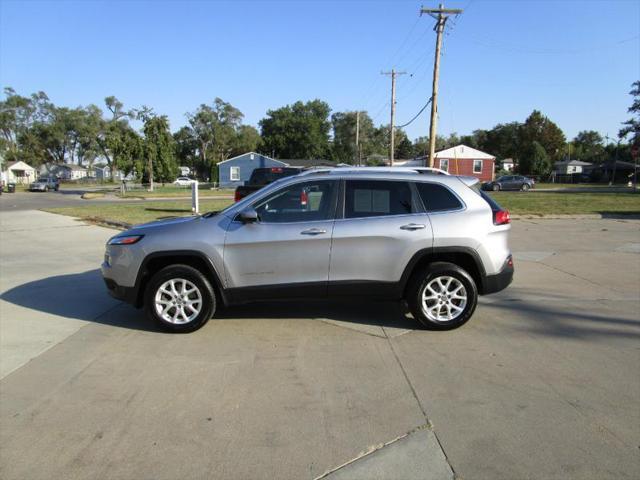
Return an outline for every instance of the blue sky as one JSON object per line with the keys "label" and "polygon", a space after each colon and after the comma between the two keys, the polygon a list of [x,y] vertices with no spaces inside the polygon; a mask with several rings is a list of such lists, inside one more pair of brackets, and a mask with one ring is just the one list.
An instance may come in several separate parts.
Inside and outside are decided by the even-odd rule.
{"label": "blue sky", "polygon": [[[24,95],[43,89],[58,106],[99,105],[107,95],[115,95],[130,108],[148,105],[169,117],[173,130],[186,123],[184,114],[219,96],[245,113],[245,123],[256,125],[268,110],[296,101],[317,98],[327,101],[334,111],[366,109],[377,123],[388,123],[390,80],[379,73],[393,67],[413,73],[399,78],[397,86],[397,124],[407,122],[429,98],[435,36],[431,17],[419,17],[420,1],[217,2],[207,1],[106,2],[94,1],[0,1],[0,85],[12,87]],[[524,119],[535,107],[555,121],[571,139],[579,130],[590,129],[614,136],[628,115],[630,83],[640,78],[640,1],[500,1],[464,0],[447,2],[446,7],[466,9],[463,15],[449,24],[444,41],[441,75],[439,134],[466,134],[477,128],[490,128],[498,123]],[[424,114],[406,129],[411,139],[428,133],[428,115]]]}

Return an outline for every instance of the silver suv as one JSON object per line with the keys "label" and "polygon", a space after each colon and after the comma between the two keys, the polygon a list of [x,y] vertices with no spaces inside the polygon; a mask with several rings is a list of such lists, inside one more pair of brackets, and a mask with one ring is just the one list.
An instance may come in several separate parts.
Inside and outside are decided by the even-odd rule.
{"label": "silver suv", "polygon": [[513,264],[507,241],[510,228],[509,214],[481,190],[477,178],[440,175],[427,169],[375,168],[338,168],[310,171],[277,181],[219,212],[211,212],[200,216],[160,221],[138,226],[109,239],[101,271],[111,296],[146,309],[149,316],[171,331],[186,332],[198,329],[214,315],[219,306],[276,299],[355,297],[406,300],[414,318],[427,328],[443,330],[455,328],[465,323],[475,311],[478,296],[503,290],[512,280]]}

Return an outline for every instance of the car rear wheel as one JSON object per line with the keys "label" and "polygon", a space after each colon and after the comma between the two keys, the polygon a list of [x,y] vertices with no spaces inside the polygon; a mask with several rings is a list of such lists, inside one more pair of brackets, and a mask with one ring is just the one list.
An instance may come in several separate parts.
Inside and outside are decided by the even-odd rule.
{"label": "car rear wheel", "polygon": [[500,189],[500,185],[498,184],[494,184],[492,188],[493,191],[499,191]]}
{"label": "car rear wheel", "polygon": [[406,299],[414,318],[422,324],[425,328],[435,330],[449,330],[459,327],[469,320],[476,308],[478,295],[476,285],[472,277],[463,269],[453,263],[445,262],[434,262],[425,269],[414,275],[408,289]]}
{"label": "car rear wheel", "polygon": [[528,184],[524,183],[521,187],[521,191],[528,191],[530,187]]}
{"label": "car rear wheel", "polygon": [[180,333],[192,332],[202,327],[215,313],[217,304],[215,293],[208,279],[198,270],[187,265],[169,265],[152,276],[145,293],[145,308],[148,316],[168,331]]}

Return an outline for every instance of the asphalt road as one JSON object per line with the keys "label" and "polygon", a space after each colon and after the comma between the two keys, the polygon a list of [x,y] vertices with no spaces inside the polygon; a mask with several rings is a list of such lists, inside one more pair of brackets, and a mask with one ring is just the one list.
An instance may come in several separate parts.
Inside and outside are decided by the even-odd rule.
{"label": "asphalt road", "polygon": [[228,309],[198,332],[184,336],[161,333],[136,310],[107,297],[98,272],[104,242],[114,231],[39,212],[2,212],[0,218],[0,478],[6,479],[316,478],[331,471],[326,478],[541,479],[619,479],[640,477],[640,296],[640,220],[557,220],[515,221],[511,243],[516,259],[515,283],[504,292],[484,298],[470,323],[452,333],[416,330],[412,319],[396,304],[364,302],[267,304]]}

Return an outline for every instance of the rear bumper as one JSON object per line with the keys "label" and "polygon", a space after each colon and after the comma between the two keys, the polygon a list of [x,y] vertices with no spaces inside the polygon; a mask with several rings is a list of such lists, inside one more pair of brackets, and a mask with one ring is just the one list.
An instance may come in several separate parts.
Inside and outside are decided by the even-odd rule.
{"label": "rear bumper", "polygon": [[514,273],[513,260],[511,255],[509,255],[502,269],[498,274],[492,275],[487,275],[483,280],[483,289],[482,294],[485,295],[495,293],[505,289],[512,281]]}

